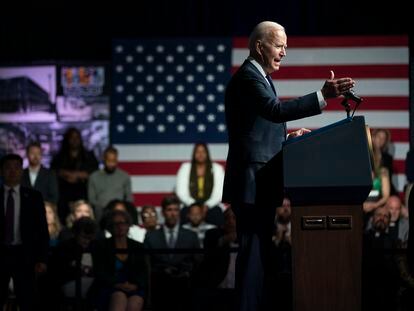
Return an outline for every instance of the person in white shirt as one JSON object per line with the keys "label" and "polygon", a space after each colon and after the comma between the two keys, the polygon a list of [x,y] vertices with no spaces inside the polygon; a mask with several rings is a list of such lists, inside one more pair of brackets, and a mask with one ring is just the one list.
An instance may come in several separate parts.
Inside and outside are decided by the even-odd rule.
{"label": "person in white shirt", "polygon": [[186,162],[181,165],[177,173],[176,189],[176,194],[180,200],[184,205],[181,215],[182,220],[185,220],[188,207],[195,202],[199,202],[203,203],[203,207],[207,222],[217,225],[222,225],[224,221],[223,212],[225,208],[221,203],[224,175],[224,169],[222,165],[212,162],[207,145],[204,143],[195,143],[191,162]]}

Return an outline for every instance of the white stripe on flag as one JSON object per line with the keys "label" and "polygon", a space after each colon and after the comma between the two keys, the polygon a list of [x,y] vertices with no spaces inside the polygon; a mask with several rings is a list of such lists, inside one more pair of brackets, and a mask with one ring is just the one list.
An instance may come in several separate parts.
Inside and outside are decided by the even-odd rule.
{"label": "white stripe on flag", "polygon": [[[393,78],[391,79],[355,79],[356,83],[355,92],[360,96],[409,96],[409,79],[404,79]],[[298,97],[321,89],[324,83],[324,80],[314,79],[299,79],[295,80],[279,79],[275,78],[274,83],[279,97]]]}
{"label": "white stripe on flag", "polygon": [[[409,51],[408,47],[377,47],[347,48],[343,47],[339,48],[296,48],[288,48],[286,57],[282,62],[282,66],[297,65],[305,66],[310,65],[314,66],[317,65],[360,65],[383,64],[387,65],[394,64],[408,64],[409,60]],[[232,58],[232,66],[240,66],[248,56],[249,52],[247,48],[238,48],[233,49]]]}
{"label": "white stripe on flag", "polygon": [[138,192],[145,193],[169,193],[173,192],[175,186],[176,180],[176,175],[155,175],[151,176],[145,175],[135,175],[131,177],[132,187],[132,192],[134,193]]}
{"label": "white stripe on flag", "polygon": [[[365,117],[365,121],[368,126],[372,128],[398,128],[405,129],[409,127],[409,116],[407,111],[383,111],[375,110],[377,111],[370,110],[372,111],[357,111],[354,115],[361,115]],[[322,114],[294,121],[288,122],[288,127],[293,128],[299,128],[304,127],[312,129],[316,129],[346,118],[346,114],[344,110],[343,112],[337,111],[324,111]]]}
{"label": "white stripe on flag", "polygon": [[[183,143],[178,149],[190,150],[190,156],[184,156],[189,154],[185,152],[177,152],[171,153],[167,158],[165,155],[172,150],[170,145],[127,145],[117,145],[116,147],[119,152],[119,162],[152,162],[157,161],[180,162],[188,161],[191,157],[191,153],[193,146],[192,144],[184,145]],[[211,144],[209,147],[213,161],[225,161],[227,156],[228,144]],[[393,155],[395,160],[405,160],[409,147],[409,143],[400,142],[398,143],[391,143],[390,150],[391,154]],[[145,154],[152,154],[152,157],[146,157]],[[313,128],[308,126],[304,126],[302,127]],[[291,127],[295,129],[299,127]]]}
{"label": "white stripe on flag", "polygon": [[[115,146],[119,152],[119,161],[189,161],[191,158],[194,144],[147,144],[125,145],[124,144]],[[228,147],[227,143],[223,143],[219,144],[208,144],[211,158],[216,161],[225,160],[227,156]]]}
{"label": "white stripe on flag", "polygon": [[[132,193],[170,193],[174,190],[176,182],[176,175],[156,175],[152,176],[144,175],[136,175],[131,177],[132,183]],[[402,192],[407,181],[405,174],[395,174],[393,177],[393,182],[399,192]]]}
{"label": "white stripe on flag", "polygon": [[404,188],[404,187],[407,183],[407,179],[405,175],[406,174],[394,174],[392,178],[393,183],[398,192],[403,192]]}

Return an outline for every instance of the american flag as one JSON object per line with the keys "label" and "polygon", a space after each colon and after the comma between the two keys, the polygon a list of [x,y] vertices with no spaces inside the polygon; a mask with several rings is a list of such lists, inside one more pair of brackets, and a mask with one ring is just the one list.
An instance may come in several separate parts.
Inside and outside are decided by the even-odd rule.
{"label": "american flag", "polygon": [[[119,149],[120,167],[130,173],[136,206],[151,204],[158,206],[163,196],[174,191],[177,171],[182,162],[190,161],[194,142],[204,141],[209,144],[212,159],[224,165],[227,153],[227,137],[224,116],[224,94],[226,83],[248,55],[247,38],[190,39],[186,38],[160,39],[116,40],[113,45],[113,61],[111,117],[111,141]],[[408,67],[409,61],[408,36],[359,36],[349,37],[289,37],[287,56],[282,63],[281,69],[272,75],[278,94],[283,99],[300,96],[319,89],[329,76],[329,71],[334,70],[336,77],[350,76],[356,80],[355,92],[365,99],[355,115],[364,115],[367,123],[372,129],[385,128],[390,130],[392,138],[391,153],[394,157],[394,184],[401,193],[406,182],[405,171],[405,157],[409,147],[409,86]],[[288,123],[289,130],[304,127],[315,129],[343,119],[346,115],[338,99],[328,100],[328,107],[321,115]]]}

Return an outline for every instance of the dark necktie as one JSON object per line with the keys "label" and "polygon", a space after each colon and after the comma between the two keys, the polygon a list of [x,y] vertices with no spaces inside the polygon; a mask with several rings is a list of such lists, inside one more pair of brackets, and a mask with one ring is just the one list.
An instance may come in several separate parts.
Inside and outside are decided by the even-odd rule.
{"label": "dark necktie", "polygon": [[170,248],[174,248],[175,246],[174,231],[174,229],[169,229],[169,233],[168,246]]}
{"label": "dark necktie", "polygon": [[14,191],[12,187],[8,192],[7,202],[6,205],[5,224],[4,241],[6,245],[10,245],[13,241],[14,235],[14,199],[13,195]]}
{"label": "dark necktie", "polygon": [[267,79],[275,95],[276,95],[276,91],[271,77],[270,75],[266,75],[266,79]]}

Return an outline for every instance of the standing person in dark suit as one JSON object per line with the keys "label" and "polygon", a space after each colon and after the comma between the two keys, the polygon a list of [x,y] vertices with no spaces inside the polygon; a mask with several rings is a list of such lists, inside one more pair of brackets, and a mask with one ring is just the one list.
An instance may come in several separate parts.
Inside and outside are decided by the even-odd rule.
{"label": "standing person in dark suit", "polygon": [[20,182],[23,170],[23,160],[19,155],[13,154],[8,154],[1,159],[1,171],[3,176],[4,184],[0,190],[0,304],[2,307],[7,298],[10,278],[13,278],[16,295],[21,311],[32,310],[34,302],[34,291],[35,277],[45,272],[47,268],[46,261],[48,253],[49,237],[44,205],[41,194],[37,191],[21,186]]}
{"label": "standing person in dark suit", "polygon": [[55,205],[58,203],[58,189],[56,176],[54,172],[42,166],[42,150],[40,142],[33,142],[28,145],[26,149],[26,153],[29,165],[26,169],[24,169],[22,178],[21,185],[26,187],[33,188],[41,193],[43,197],[44,201],[52,203]]}
{"label": "standing person in dark suit", "polygon": [[[282,59],[286,56],[287,37],[283,26],[273,22],[262,22],[256,26],[249,38],[250,55],[229,82],[226,91],[225,100],[226,120],[229,138],[229,149],[226,166],[223,195],[223,201],[231,204],[236,215],[238,236],[240,247],[236,272],[236,288],[238,292],[240,310],[251,310],[270,309],[266,305],[265,289],[270,288],[264,284],[269,250],[270,250],[275,208],[281,205],[282,197],[276,206],[264,206],[259,208],[256,204],[256,172],[280,151],[287,135],[285,122],[319,114],[326,105],[325,99],[336,97],[350,90],[355,84],[351,78],[335,79],[332,70],[330,79],[326,80],[321,90],[298,98],[282,102],[278,97],[270,75],[279,69]],[[304,128],[289,134],[291,138],[310,131]]]}
{"label": "standing person in dark suit", "polygon": [[[185,310],[189,307],[191,294],[189,296],[190,284],[190,279],[197,258],[192,254],[172,254],[156,254],[152,255],[151,265],[153,286],[152,299],[154,310],[175,310],[180,311]],[[165,224],[159,229],[148,232],[144,242],[144,246],[149,249],[198,249],[200,246],[197,235],[193,232],[187,229],[180,227],[179,219],[180,215],[180,202],[176,196],[170,196],[163,199],[162,204],[162,212],[165,219]]]}

